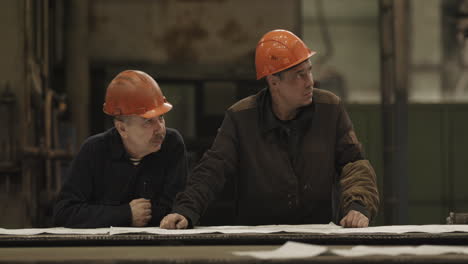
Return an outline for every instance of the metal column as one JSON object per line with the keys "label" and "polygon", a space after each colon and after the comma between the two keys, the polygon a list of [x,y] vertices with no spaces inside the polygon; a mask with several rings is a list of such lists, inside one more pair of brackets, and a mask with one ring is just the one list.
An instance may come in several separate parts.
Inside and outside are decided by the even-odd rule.
{"label": "metal column", "polygon": [[80,146],[83,141],[89,136],[89,107],[90,101],[89,97],[90,83],[88,44],[88,0],[72,0],[68,2],[69,10],[67,21],[68,32],[66,40],[66,86],[70,104],[72,116],[72,122],[75,126],[76,134],[76,145]]}
{"label": "metal column", "polygon": [[384,148],[384,186],[383,199],[385,224],[407,224],[408,220],[408,105],[408,90],[409,32],[409,0],[380,0],[380,24],[381,58],[381,71],[382,117]]}

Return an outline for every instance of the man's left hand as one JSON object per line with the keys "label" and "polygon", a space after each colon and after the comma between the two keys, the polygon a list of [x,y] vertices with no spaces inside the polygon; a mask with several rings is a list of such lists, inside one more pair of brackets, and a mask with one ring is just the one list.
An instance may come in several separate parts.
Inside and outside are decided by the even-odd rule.
{"label": "man's left hand", "polygon": [[345,217],[344,216],[340,222],[340,225],[346,228],[355,228],[368,227],[369,223],[369,219],[366,216],[359,212],[355,210],[350,210]]}

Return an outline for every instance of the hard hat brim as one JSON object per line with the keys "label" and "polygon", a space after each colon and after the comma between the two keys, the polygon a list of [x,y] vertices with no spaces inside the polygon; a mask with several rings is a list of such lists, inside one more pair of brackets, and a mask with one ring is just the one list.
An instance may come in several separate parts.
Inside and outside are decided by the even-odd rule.
{"label": "hard hat brim", "polygon": [[139,115],[138,116],[149,119],[149,118],[153,118],[157,116],[163,115],[171,110],[173,106],[170,103],[166,102],[156,108]]}
{"label": "hard hat brim", "polygon": [[279,68],[269,73],[261,73],[257,75],[257,80],[259,80],[269,75],[272,75],[279,72],[284,71],[288,69],[292,68],[309,59],[318,52],[311,50],[307,57],[303,60],[299,60],[287,66]]}

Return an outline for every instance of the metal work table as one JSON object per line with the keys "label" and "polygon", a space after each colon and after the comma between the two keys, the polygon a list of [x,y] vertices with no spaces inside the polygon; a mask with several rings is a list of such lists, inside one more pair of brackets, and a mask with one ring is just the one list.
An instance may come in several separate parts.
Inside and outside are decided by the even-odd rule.
{"label": "metal work table", "polygon": [[[230,252],[235,251],[260,250],[269,250],[279,247],[270,245],[258,246],[241,246],[139,246],[67,247],[18,247],[0,248],[0,263],[109,263],[200,263],[243,263],[247,264],[254,263],[370,263],[468,263],[468,255],[459,255],[451,254],[435,256],[397,256],[399,257],[385,256],[349,257],[342,257],[327,255],[309,258],[294,259],[262,260],[244,256],[236,256]],[[346,248],[351,246],[329,246],[329,248]]]}
{"label": "metal work table", "polygon": [[255,233],[233,234],[222,234],[218,233],[202,234],[166,235],[161,235],[142,233],[134,234],[104,235],[53,235],[49,234],[35,235],[0,235],[0,247],[50,247],[73,246],[106,246],[151,245],[265,245],[278,245],[283,244],[287,241],[294,241],[313,244],[328,245],[420,245],[424,244],[441,245],[468,245],[468,233],[441,233],[437,234],[425,233],[406,233],[402,234],[382,233],[326,234],[306,233],[279,233],[263,234]]}

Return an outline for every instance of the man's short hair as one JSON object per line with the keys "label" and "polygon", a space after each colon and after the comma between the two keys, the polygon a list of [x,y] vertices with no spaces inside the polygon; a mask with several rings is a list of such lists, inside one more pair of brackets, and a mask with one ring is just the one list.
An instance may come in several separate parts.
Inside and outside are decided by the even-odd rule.
{"label": "man's short hair", "polygon": [[[281,71],[273,74],[270,74],[276,76],[282,80],[283,73],[284,73],[290,70],[292,68],[288,68],[286,69]],[[266,77],[264,77],[263,79],[262,77],[263,84],[267,87],[269,87],[269,85]]]}

